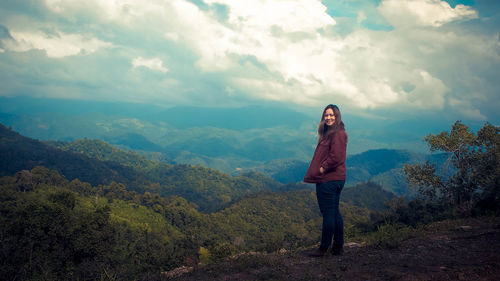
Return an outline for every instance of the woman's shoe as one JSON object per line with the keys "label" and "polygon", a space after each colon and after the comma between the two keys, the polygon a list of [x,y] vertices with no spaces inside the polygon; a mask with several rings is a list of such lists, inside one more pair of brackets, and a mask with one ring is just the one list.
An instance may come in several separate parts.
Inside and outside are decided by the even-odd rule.
{"label": "woman's shoe", "polygon": [[331,254],[334,255],[343,255],[344,251],[343,250],[343,246],[336,246],[334,245],[331,250]]}
{"label": "woman's shoe", "polygon": [[308,255],[311,257],[322,257],[326,255],[327,254],[327,250],[324,250],[320,248],[317,248],[317,249]]}

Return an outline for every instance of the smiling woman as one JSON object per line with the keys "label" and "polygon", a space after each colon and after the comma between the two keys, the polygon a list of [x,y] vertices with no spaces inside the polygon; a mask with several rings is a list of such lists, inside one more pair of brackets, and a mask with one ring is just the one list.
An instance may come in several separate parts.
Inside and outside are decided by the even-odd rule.
{"label": "smiling woman", "polygon": [[339,255],[343,253],[344,236],[343,229],[343,219],[340,213],[339,206],[340,194],[344,186],[346,178],[346,167],[345,162],[346,158],[347,136],[338,106],[331,104],[326,106],[323,112],[321,121],[318,127],[319,140],[308,170],[304,178],[305,182],[316,184],[316,195],[320,210],[323,217],[321,245],[317,250],[310,254],[314,257],[320,257],[326,255],[333,239],[333,245],[331,253],[335,255]]}

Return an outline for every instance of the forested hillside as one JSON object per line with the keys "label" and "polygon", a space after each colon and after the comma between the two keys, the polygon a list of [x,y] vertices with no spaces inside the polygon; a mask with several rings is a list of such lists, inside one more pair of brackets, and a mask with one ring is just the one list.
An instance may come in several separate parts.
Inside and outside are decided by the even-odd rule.
{"label": "forested hillside", "polygon": [[[314,192],[309,186],[301,184],[282,184],[261,173],[253,172],[234,177],[207,168],[157,163],[146,159],[136,153],[122,151],[104,142],[86,139],[69,143],[51,142],[51,145],[24,137],[2,125],[0,131],[1,172],[4,177],[0,179],[2,237],[6,243],[2,243],[2,275],[20,279],[66,279],[70,276],[86,279],[98,279],[107,276],[128,280],[172,269],[187,263],[215,261],[236,253],[251,251],[274,251],[282,248],[291,249],[315,244],[319,240],[321,220]],[[356,225],[366,223],[369,218],[369,208],[379,208],[371,202],[376,194],[382,194],[380,187],[358,187],[350,189],[341,205],[346,225],[346,237],[357,234]],[[368,196],[365,188],[370,188],[373,192]],[[382,196],[383,200],[391,198]]]}
{"label": "forested hillside", "polygon": [[0,123],[0,153],[2,157],[0,160],[0,176],[11,175],[18,171],[25,169],[31,169],[37,166],[45,166],[49,168],[58,170],[62,174],[69,179],[73,179],[78,178],[83,181],[88,182],[94,185],[101,184],[106,184],[113,181],[125,183],[132,186],[134,182],[149,182],[146,178],[131,167],[122,165],[116,162],[108,161],[101,161],[97,159],[87,157],[83,154],[60,150],[51,146],[44,144],[40,141],[25,137],[10,129]]}
{"label": "forested hillside", "polygon": [[71,142],[55,141],[45,141],[45,143],[65,151],[70,151],[88,156],[90,158],[94,158],[103,161],[110,161],[119,163],[126,166],[146,170],[155,166],[154,162],[147,159],[135,152],[129,151],[129,152],[121,150],[101,140],[92,140],[85,138],[86,139],[76,140]]}
{"label": "forested hillside", "polygon": [[[0,130],[1,177],[0,182],[0,234],[3,240],[0,251],[0,275],[19,280],[62,280],[69,279],[92,280],[137,280],[151,277],[180,266],[212,263],[242,252],[273,252],[283,249],[290,251],[315,245],[320,238],[321,220],[314,192],[309,185],[292,183],[282,184],[261,173],[248,172],[238,176],[233,176],[211,169],[186,165],[175,165],[147,160],[137,153],[122,151],[102,141],[84,139],[70,143],[45,143],[25,137],[1,125]],[[463,192],[458,188],[462,182],[453,180],[462,173],[439,179],[439,172],[429,163],[405,166],[405,172],[415,184],[430,188],[425,180],[430,179],[437,184],[444,182],[452,189],[434,193],[442,198],[433,202],[420,199],[408,202],[403,198],[397,198],[376,183],[368,182],[344,189],[340,208],[344,217],[346,240],[363,239],[374,245],[392,245],[399,243],[410,227],[461,214],[497,212],[498,166],[498,128],[488,125],[479,132],[475,142],[471,142],[467,151],[471,168],[465,170],[481,172],[484,176],[471,178],[478,187],[484,186],[484,192],[467,197],[448,196],[445,192]],[[373,159],[386,164],[372,168],[380,172],[397,166],[396,162]],[[430,140],[448,141],[444,133]],[[460,167],[454,159],[453,167]]]}
{"label": "forested hillside", "polygon": [[[236,253],[248,251],[273,251],[283,248],[292,249],[314,244],[319,239],[321,222],[313,191],[307,189],[299,191],[258,193],[242,199],[227,209],[208,214],[199,211],[196,205],[179,196],[164,197],[159,194],[147,192],[143,194],[127,190],[127,186],[116,183],[94,186],[76,179],[69,181],[56,171],[38,166],[31,170],[23,170],[11,176],[0,178],[0,220],[2,227],[1,275],[16,279],[33,279],[40,278],[56,280],[67,279],[71,276],[83,279],[97,279],[111,276],[121,280],[131,280],[175,268],[186,263],[215,261]],[[368,210],[342,203],[348,238],[356,223],[368,221]]]}
{"label": "forested hillside", "polygon": [[[84,140],[67,143],[53,142],[56,147],[23,136],[11,130],[0,124],[0,153],[4,156],[0,160],[0,175],[11,175],[20,170],[29,170],[36,166],[43,166],[56,170],[69,179],[78,179],[95,185],[102,184],[109,184],[113,182],[125,184],[128,189],[141,193],[148,191],[158,193],[164,196],[177,195],[182,196],[188,200],[197,204],[201,210],[208,212],[218,210],[249,194],[261,191],[281,190],[284,185],[262,174],[254,173],[247,173],[234,178],[226,174],[212,169],[185,165],[173,165],[165,163],[155,163],[146,159],[135,153],[121,151],[101,141],[91,140]],[[288,189],[303,188],[287,185]]]}
{"label": "forested hillside", "polygon": [[[356,155],[349,156],[347,160],[348,172],[348,179],[346,186],[351,187],[361,183],[370,182],[378,183],[385,190],[401,196],[411,197],[415,195],[415,191],[410,188],[403,173],[403,168],[404,164],[413,163],[419,163],[427,160],[439,166],[443,165],[447,158],[445,154],[428,155],[401,150],[379,149],[381,150],[372,150]],[[130,167],[139,168],[146,172],[149,170],[143,168],[155,166],[158,162],[149,160],[135,152],[125,152],[103,141],[99,140],[82,139],[70,142],[54,141],[46,141],[45,143],[52,145],[61,149],[81,153],[93,158],[106,161],[114,161]],[[267,162],[263,165],[233,173],[233,175],[248,175],[248,171],[255,171],[267,175],[279,183],[271,183],[272,185],[301,182],[308,167],[308,162],[289,158],[285,159],[278,159]],[[199,164],[202,166],[206,165],[206,158],[200,158]]]}

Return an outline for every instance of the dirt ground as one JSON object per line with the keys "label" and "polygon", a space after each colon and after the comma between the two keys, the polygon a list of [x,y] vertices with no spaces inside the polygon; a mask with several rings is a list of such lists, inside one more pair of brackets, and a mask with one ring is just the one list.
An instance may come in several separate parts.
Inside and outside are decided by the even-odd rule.
{"label": "dirt ground", "polygon": [[318,258],[314,258],[307,256],[313,249],[307,249],[294,252],[284,252],[272,254],[250,253],[240,255],[216,264],[196,268],[190,272],[172,277],[162,277],[162,279],[173,280],[283,280],[291,281],[300,280],[400,280],[404,281],[425,280],[500,280],[500,218],[483,218],[457,221],[435,223],[424,228],[392,248],[383,248],[356,244],[345,247],[345,252],[343,256],[329,256]]}

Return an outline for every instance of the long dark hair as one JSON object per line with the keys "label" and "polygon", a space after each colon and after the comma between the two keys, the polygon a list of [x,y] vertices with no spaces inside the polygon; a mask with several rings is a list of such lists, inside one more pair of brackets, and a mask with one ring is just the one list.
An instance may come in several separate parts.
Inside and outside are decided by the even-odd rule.
{"label": "long dark hair", "polygon": [[[321,120],[318,126],[318,141],[329,138],[330,137],[335,133],[338,131],[344,130],[345,132],[345,127],[343,122],[342,119],[340,111],[337,105],[332,104],[328,104],[325,108],[322,113]],[[333,112],[335,117],[335,121],[333,125],[328,127],[325,123],[325,113],[327,109],[332,109]]]}

